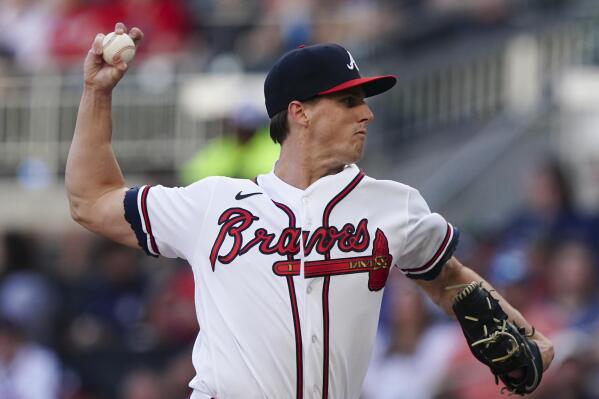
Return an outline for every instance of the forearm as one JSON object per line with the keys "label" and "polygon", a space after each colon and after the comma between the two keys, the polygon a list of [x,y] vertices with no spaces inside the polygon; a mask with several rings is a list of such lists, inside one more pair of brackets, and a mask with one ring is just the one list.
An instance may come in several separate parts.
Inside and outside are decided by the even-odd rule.
{"label": "forearm", "polygon": [[73,217],[80,222],[84,222],[92,212],[94,203],[106,193],[125,187],[125,182],[111,146],[112,126],[111,107],[112,103],[110,91],[96,90],[85,86],[82,96],[78,113],[74,135],[67,161],[65,176],[65,183]]}

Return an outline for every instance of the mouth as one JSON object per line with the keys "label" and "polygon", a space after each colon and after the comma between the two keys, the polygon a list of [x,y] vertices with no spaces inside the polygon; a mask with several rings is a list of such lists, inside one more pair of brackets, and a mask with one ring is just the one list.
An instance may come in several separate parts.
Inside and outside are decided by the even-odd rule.
{"label": "mouth", "polygon": [[368,135],[367,134],[366,130],[360,130],[356,132],[356,134],[364,136]]}

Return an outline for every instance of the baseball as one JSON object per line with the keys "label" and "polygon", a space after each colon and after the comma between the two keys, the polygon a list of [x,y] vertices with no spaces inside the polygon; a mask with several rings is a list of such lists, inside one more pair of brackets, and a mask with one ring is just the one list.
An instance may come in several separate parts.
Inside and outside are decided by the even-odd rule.
{"label": "baseball", "polygon": [[113,65],[115,56],[120,55],[122,60],[126,63],[129,63],[133,58],[135,54],[135,45],[130,36],[124,33],[116,35],[114,31],[104,37],[103,42],[103,58],[106,63]]}

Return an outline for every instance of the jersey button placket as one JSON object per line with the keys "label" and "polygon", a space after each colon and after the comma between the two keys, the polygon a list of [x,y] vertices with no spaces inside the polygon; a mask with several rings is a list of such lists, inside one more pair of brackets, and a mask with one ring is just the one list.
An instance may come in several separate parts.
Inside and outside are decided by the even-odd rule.
{"label": "jersey button placket", "polygon": [[304,207],[305,222],[304,227],[308,230],[310,230],[312,226],[312,222],[308,206],[309,205],[309,201],[307,197],[303,197],[302,200]]}
{"label": "jersey button placket", "polygon": [[[303,331],[305,360],[304,365],[304,386],[306,390],[305,398],[320,398],[321,394],[319,384],[321,377],[319,362],[321,358],[321,352],[318,346],[317,341],[316,331],[319,327],[319,323],[314,324],[313,316],[318,319],[321,312],[316,311],[315,306],[319,302],[317,292],[314,288],[314,279],[308,279],[302,276],[305,283],[304,296],[304,331]],[[310,232],[312,227],[312,220],[310,212],[310,202],[308,196],[301,197],[301,208],[302,230]],[[301,249],[302,270],[305,274],[305,264],[307,260],[303,251],[306,243],[303,240],[305,236],[302,235],[302,250]]]}
{"label": "jersey button placket", "polygon": [[[309,231],[311,226],[308,207],[308,198],[304,195],[301,199],[301,205],[300,214],[303,221],[301,225],[301,231],[307,230]],[[304,240],[303,234],[301,240],[302,246],[302,250],[300,251],[301,265],[301,274],[303,278],[305,273],[304,266],[305,261],[303,247],[304,249],[306,244]]]}

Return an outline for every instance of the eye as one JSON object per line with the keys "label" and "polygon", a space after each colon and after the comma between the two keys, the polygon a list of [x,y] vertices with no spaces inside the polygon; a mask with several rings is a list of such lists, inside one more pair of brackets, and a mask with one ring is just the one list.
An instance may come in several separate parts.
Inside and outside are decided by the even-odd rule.
{"label": "eye", "polygon": [[341,100],[341,102],[349,108],[354,107],[358,105],[362,102],[362,100],[356,96],[346,96],[348,97],[343,97]]}

